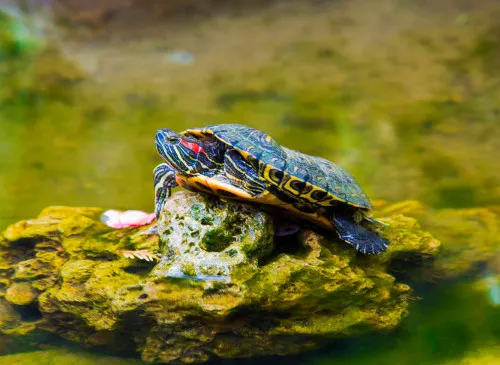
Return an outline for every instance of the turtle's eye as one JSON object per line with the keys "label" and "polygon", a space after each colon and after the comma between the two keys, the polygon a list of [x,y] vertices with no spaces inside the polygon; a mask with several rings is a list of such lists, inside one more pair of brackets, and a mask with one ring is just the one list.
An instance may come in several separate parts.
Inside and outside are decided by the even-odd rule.
{"label": "turtle's eye", "polygon": [[174,144],[178,142],[179,140],[180,139],[176,136],[170,135],[172,136],[168,136],[167,139],[169,143]]}

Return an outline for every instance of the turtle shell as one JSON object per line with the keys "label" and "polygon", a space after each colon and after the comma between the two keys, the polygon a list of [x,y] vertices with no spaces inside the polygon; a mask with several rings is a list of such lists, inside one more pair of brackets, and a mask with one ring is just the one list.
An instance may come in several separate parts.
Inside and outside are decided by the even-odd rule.
{"label": "turtle shell", "polygon": [[240,124],[222,124],[213,125],[200,129],[189,129],[182,133],[200,136],[212,135],[219,140],[237,150],[251,164],[257,169],[261,178],[268,181],[288,196],[292,196],[307,204],[326,206],[333,206],[341,202],[360,208],[369,209],[373,208],[370,201],[352,175],[336,164],[322,158],[308,155],[282,146],[264,132]]}

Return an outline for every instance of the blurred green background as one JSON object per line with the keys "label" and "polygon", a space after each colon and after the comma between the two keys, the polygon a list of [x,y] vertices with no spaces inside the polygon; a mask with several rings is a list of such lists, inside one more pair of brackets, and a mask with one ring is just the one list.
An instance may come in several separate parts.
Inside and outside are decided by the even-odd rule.
{"label": "blurred green background", "polygon": [[215,123],[239,122],[265,130],[286,146],[335,161],[351,171],[372,198],[390,200],[417,199],[436,207],[461,207],[500,203],[500,172],[498,168],[500,97],[500,29],[497,23],[500,7],[494,0],[463,4],[459,2],[367,1],[282,2],[247,8],[242,0],[238,6],[221,6],[209,12],[166,10],[162,17],[147,7],[134,18],[135,8],[119,8],[110,20],[99,13],[82,22],[77,8],[58,16],[31,6],[25,14],[4,10],[1,17],[0,122],[0,226],[37,214],[44,206],[57,204],[84,205],[152,210],[151,170],[159,160],[152,139],[157,128],[166,127],[178,130]]}

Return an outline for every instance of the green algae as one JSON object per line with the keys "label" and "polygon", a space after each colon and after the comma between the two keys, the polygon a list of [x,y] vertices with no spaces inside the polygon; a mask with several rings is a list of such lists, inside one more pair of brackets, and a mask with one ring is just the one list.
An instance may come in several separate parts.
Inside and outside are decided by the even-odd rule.
{"label": "green algae", "polygon": [[[431,345],[442,354],[431,363],[440,364],[450,358],[462,358],[461,352],[444,351],[444,329],[434,337],[434,331],[472,302],[477,303],[487,297],[487,282],[474,282],[475,294],[444,318],[439,305],[429,312],[438,292],[431,295],[431,303],[409,307],[413,294],[409,286],[394,279],[402,275],[421,282],[447,279],[470,273],[475,265],[463,266],[462,262],[488,263],[492,268],[498,241],[497,220],[494,209],[433,210],[417,202],[408,201],[395,204],[377,203],[377,218],[389,225],[380,232],[392,243],[387,253],[370,257],[359,256],[344,244],[307,231],[300,234],[299,241],[303,247],[273,254],[269,252],[247,271],[236,268],[231,282],[197,281],[164,277],[149,264],[143,266],[137,261],[123,258],[120,254],[108,255],[114,250],[147,247],[161,252],[168,248],[169,240],[156,242],[141,229],[111,231],[98,221],[98,209],[61,207],[46,209],[39,218],[17,223],[6,230],[2,240],[4,267],[24,267],[25,263],[12,261],[15,244],[27,245],[26,239],[36,242],[35,247],[70,247],[71,255],[62,255],[66,262],[61,265],[46,266],[42,269],[60,272],[61,282],[49,288],[40,287],[36,302],[43,318],[26,324],[9,304],[8,289],[19,284],[13,271],[8,269],[2,274],[7,283],[2,321],[2,332],[12,334],[30,333],[36,328],[51,332],[69,340],[94,346],[104,344],[123,351],[115,342],[118,334],[127,331],[129,321],[143,323],[132,332],[137,344],[127,341],[127,347],[136,346],[145,360],[167,362],[182,358],[186,361],[204,361],[214,356],[229,357],[265,354],[292,354],[316,347],[334,338],[355,338],[363,344],[365,334],[374,331],[385,333],[398,326],[411,310],[402,328],[413,328],[413,322],[426,315],[425,326],[409,345],[422,355],[418,359],[429,359],[423,347]],[[182,220],[180,214],[188,214],[194,201],[198,206],[199,217],[211,216],[214,227],[227,230],[220,211],[236,209],[217,204],[212,198],[186,192],[174,194],[169,206],[171,215],[163,213],[161,231]],[[401,356],[406,340],[388,352],[372,346],[370,361],[375,364]],[[77,246],[85,244],[87,231],[93,241],[101,241],[103,256],[96,255],[94,245],[87,251]],[[444,290],[450,301],[459,293],[470,292],[470,284]],[[429,234],[421,230],[421,225],[430,228],[443,239],[443,246]],[[199,274],[195,265],[185,265],[186,275]],[[40,279],[31,272],[20,283],[35,282]],[[347,355],[355,363],[364,364],[363,356]],[[245,214],[260,216],[256,211],[246,207]],[[487,305],[476,313],[491,313]],[[470,359],[476,345],[467,345],[464,350],[471,349]],[[382,338],[391,343],[395,339],[384,334]],[[54,231],[58,233],[60,242],[54,241]],[[455,262],[456,268],[442,267]],[[488,334],[476,335],[478,341]],[[168,354],[163,350],[166,343],[169,347]],[[86,229],[77,228],[82,223]],[[457,332],[453,326],[448,331]]]}
{"label": "green algae", "polygon": [[2,328],[2,332],[8,331],[20,326],[22,321],[21,320],[21,315],[18,313],[16,311],[11,304],[9,304],[3,297],[0,301],[0,328]]}
{"label": "green algae", "polygon": [[33,303],[38,297],[38,293],[29,282],[16,282],[9,286],[5,294],[5,299],[9,302],[16,305],[29,305]]}
{"label": "green algae", "polygon": [[[392,243],[388,252],[372,257],[361,257],[343,243],[304,230],[298,237],[298,247],[291,247],[289,252],[276,249],[271,216],[251,206],[221,201],[213,197],[191,192],[177,192],[167,202],[157,223],[158,237],[147,234],[147,227],[112,231],[98,220],[100,210],[93,208],[50,207],[44,210],[38,218],[19,222],[7,228],[1,237],[4,290],[0,295],[6,299],[2,329],[4,333],[28,333],[36,329],[55,334],[65,339],[90,346],[108,345],[120,352],[133,349],[147,361],[205,361],[215,356],[230,358],[278,354],[292,354],[316,347],[326,341],[376,331],[386,332],[396,328],[407,314],[411,289],[388,272],[393,262],[404,252],[430,259],[439,253],[439,242],[421,229],[415,219],[396,214],[380,219],[391,225],[381,233]],[[160,255],[157,263],[144,263],[121,256],[121,250],[152,249]],[[17,315],[11,304],[38,314],[27,326]],[[207,244],[214,236],[231,237],[231,241],[218,250]],[[121,333],[128,333],[126,341]]]}

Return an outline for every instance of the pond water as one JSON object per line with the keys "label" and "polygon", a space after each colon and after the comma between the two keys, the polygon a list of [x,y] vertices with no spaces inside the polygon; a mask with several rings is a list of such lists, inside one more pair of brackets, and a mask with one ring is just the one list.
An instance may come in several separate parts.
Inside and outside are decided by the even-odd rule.
{"label": "pond water", "polygon": [[[500,211],[500,35],[498,2],[357,0],[321,1],[241,1],[238,6],[216,1],[208,3],[193,1],[191,8],[164,7],[147,1],[140,6],[135,2],[106,1],[83,8],[75,1],[29,1],[25,5],[0,5],[0,230],[18,220],[35,216],[48,205],[97,206],[107,208],[153,210],[152,168],[161,161],[153,145],[156,128],[184,129],[219,123],[239,122],[265,131],[287,147],[332,160],[349,170],[372,199],[389,201],[418,200],[434,209],[485,207]],[[414,364],[499,363],[500,311],[491,303],[497,281],[478,291],[472,288],[492,271],[491,267],[471,273],[466,279],[415,288],[420,300],[412,304],[410,315],[397,332],[334,342],[330,348],[292,358],[264,360],[268,363],[288,362],[315,364],[382,364],[393,363]],[[138,363],[134,360],[110,358],[44,339],[51,346],[46,355],[35,353],[11,354],[30,350],[28,345],[10,342],[0,348],[6,363],[27,364],[36,363]],[[263,360],[237,361],[252,364]]]}

